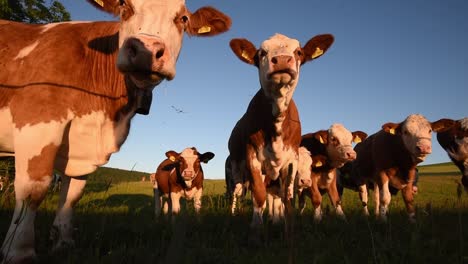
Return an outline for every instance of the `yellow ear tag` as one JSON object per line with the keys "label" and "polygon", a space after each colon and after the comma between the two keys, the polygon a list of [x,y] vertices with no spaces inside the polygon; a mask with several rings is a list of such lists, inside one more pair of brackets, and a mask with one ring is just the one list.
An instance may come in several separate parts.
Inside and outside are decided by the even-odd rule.
{"label": "yellow ear tag", "polygon": [[324,51],[318,47],[316,47],[316,49],[314,53],[312,54],[311,58],[314,59],[320,56],[324,53]]}
{"label": "yellow ear tag", "polygon": [[198,34],[202,34],[207,33],[211,31],[211,27],[209,26],[204,26],[200,28],[199,27]]}
{"label": "yellow ear tag", "polygon": [[354,140],[354,143],[360,143],[362,141],[360,137],[358,136],[356,136]]}
{"label": "yellow ear tag", "polygon": [[322,137],[321,138],[321,135],[319,139],[321,144],[324,144],[324,141]]}
{"label": "yellow ear tag", "polygon": [[389,131],[390,134],[395,135],[395,129],[393,128],[392,127]]}
{"label": "yellow ear tag", "polygon": [[169,159],[173,162],[177,159],[173,156],[170,156]]}
{"label": "yellow ear tag", "polygon": [[102,7],[104,7],[104,2],[101,0],[93,0]]}
{"label": "yellow ear tag", "polygon": [[245,50],[243,50],[241,56],[246,59],[246,60],[250,62],[251,60],[251,59]]}
{"label": "yellow ear tag", "polygon": [[315,165],[315,167],[321,167],[323,165],[321,161],[318,161]]}

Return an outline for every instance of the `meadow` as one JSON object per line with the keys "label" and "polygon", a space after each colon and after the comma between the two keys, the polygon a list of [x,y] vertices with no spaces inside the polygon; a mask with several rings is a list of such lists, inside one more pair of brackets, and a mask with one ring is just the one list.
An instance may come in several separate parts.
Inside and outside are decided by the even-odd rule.
{"label": "meadow", "polygon": [[[450,163],[420,166],[419,192],[416,196],[417,223],[409,224],[400,193],[392,197],[388,222],[384,223],[372,216],[368,218],[361,216],[361,208],[357,192],[345,189],[343,207],[348,221],[339,220],[332,212],[328,197],[324,197],[324,217],[321,223],[313,223],[311,206],[309,199],[304,216],[295,215],[292,219],[292,232],[286,235],[284,225],[275,226],[267,221],[259,233],[262,242],[255,244],[249,242],[251,211],[251,202],[247,198],[243,203],[243,213],[233,217],[229,212],[229,202],[225,197],[225,180],[205,180],[202,212],[199,216],[195,215],[192,203],[183,203],[183,213],[173,221],[167,218],[155,219],[153,208],[153,190],[146,173],[103,168],[90,175],[84,196],[76,207],[74,222],[76,247],[53,257],[48,254],[50,229],[58,201],[58,194],[51,191],[42,204],[36,218],[36,247],[40,263],[238,263],[458,263],[468,263],[468,226],[463,226],[468,220],[468,193],[457,196],[457,182],[460,178],[460,172]],[[0,239],[3,240],[11,220],[14,195],[11,188],[0,194]],[[373,202],[370,194],[370,211],[373,212]],[[148,181],[140,181],[144,176]]]}

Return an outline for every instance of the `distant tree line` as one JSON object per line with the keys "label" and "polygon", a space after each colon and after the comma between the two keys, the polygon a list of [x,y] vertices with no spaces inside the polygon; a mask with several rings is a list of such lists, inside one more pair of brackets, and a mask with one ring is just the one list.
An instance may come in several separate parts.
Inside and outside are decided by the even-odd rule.
{"label": "distant tree line", "polygon": [[48,0],[46,5],[45,0],[0,0],[0,18],[3,19],[16,21],[23,22],[41,24],[55,22],[66,21],[70,21],[70,14],[60,2],[55,0]]}

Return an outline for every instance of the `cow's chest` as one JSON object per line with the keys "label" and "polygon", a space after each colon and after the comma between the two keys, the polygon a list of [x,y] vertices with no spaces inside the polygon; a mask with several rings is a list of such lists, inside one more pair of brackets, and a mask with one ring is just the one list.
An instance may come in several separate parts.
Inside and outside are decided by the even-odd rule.
{"label": "cow's chest", "polygon": [[67,159],[66,173],[70,175],[74,175],[82,173],[80,167],[95,166],[100,166],[107,163],[111,154],[118,151],[128,135],[130,124],[130,119],[134,114],[132,113],[122,117],[118,122],[112,120],[106,115],[102,111],[98,111],[79,117],[73,119],[70,126],[69,131],[65,133],[64,145],[63,148],[67,151],[61,151],[61,159]]}
{"label": "cow's chest", "polygon": [[330,172],[321,172],[317,182],[319,188],[322,189],[328,189],[330,185],[333,181],[335,177],[335,173],[332,171],[328,171]]}
{"label": "cow's chest", "polygon": [[262,167],[262,171],[267,175],[273,180],[276,180],[280,174],[281,170],[288,168],[289,164],[297,165],[298,154],[297,153],[292,146],[285,144],[283,140],[280,137],[270,143],[265,145],[258,150],[257,155],[259,163]]}

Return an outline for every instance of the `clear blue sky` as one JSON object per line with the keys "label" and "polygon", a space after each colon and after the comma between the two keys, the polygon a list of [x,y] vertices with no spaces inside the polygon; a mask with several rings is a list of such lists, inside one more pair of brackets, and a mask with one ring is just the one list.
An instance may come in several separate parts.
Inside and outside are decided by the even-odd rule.
{"label": "clear blue sky", "polygon": [[[154,91],[151,111],[148,116],[137,115],[134,119],[129,137],[118,153],[114,154],[106,166],[130,170],[134,166],[137,171],[154,172],[157,166],[164,158],[167,150],[181,151],[186,147],[195,146],[200,152],[213,151],[217,156],[203,167],[207,179],[224,179],[224,162],[228,153],[227,144],[232,128],[245,111],[251,98],[259,88],[257,69],[238,60],[229,48],[229,41],[233,38],[247,38],[258,47],[262,41],[278,32],[299,40],[303,46],[312,36],[323,33],[332,33],[335,37],[335,43],[322,58],[303,66],[299,83],[293,98],[298,105],[304,134],[327,128],[334,122],[340,122],[351,131],[362,130],[370,135],[378,131],[385,122],[401,122],[411,113],[421,113],[431,121],[446,118],[458,119],[468,116],[468,0],[399,0],[377,1],[373,0],[351,1],[324,0],[280,1],[265,0],[247,1],[223,0],[193,0],[186,3],[192,12],[203,5],[211,5],[228,14],[233,20],[232,30],[222,35],[211,38],[186,37],[177,66],[177,76],[173,81],[161,83]],[[74,20],[110,20],[112,17],[95,9],[85,1],[61,0]],[[422,165],[450,161],[433,135],[433,152]],[[185,112],[178,114],[174,107]]]}

